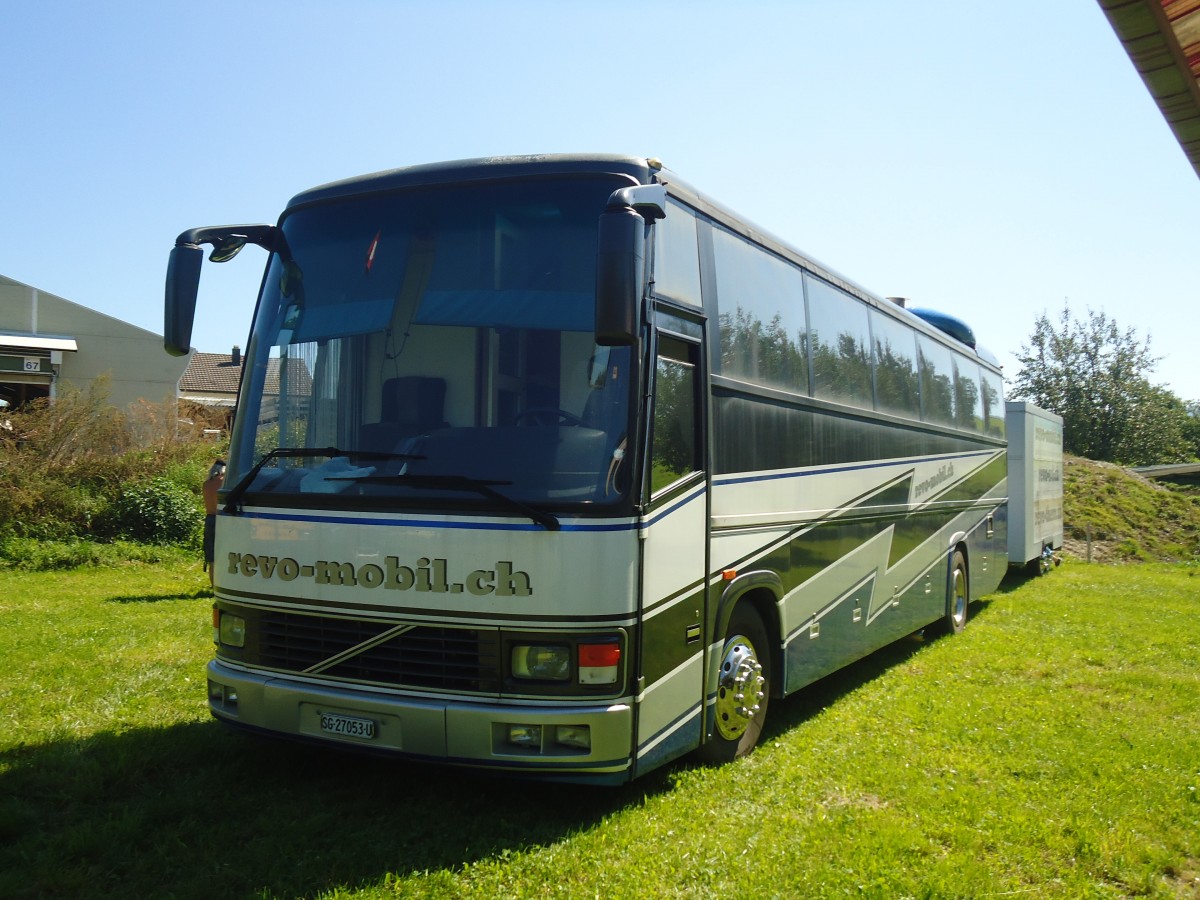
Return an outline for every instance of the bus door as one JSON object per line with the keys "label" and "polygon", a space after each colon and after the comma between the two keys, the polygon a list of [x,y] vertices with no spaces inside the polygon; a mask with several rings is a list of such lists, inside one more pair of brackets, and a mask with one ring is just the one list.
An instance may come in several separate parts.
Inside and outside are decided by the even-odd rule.
{"label": "bus door", "polygon": [[709,506],[704,434],[702,326],[669,318],[684,334],[659,330],[654,339],[647,463],[644,475],[644,510],[639,531],[642,546],[641,587],[641,649],[639,661],[636,770],[646,770],[697,747],[703,731],[704,632]]}

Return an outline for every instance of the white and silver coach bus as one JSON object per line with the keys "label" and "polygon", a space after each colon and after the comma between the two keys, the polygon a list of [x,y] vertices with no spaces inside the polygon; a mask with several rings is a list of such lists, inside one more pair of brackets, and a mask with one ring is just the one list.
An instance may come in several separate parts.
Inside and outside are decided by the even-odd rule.
{"label": "white and silver coach bus", "polygon": [[252,242],[269,252],[247,351],[216,535],[214,654],[207,673],[211,713],[232,726],[451,764],[577,781],[624,782],[691,751],[718,762],[752,750],[771,702],[920,628],[963,629],[971,598],[995,589],[1007,567],[1005,446],[1001,372],[958,319],[911,312],[872,295],[701,195],[650,158],[563,155],[487,159],[405,168],[316,187],[293,198],[275,225],[198,228],[179,236],[167,274],[166,348],[188,352],[204,243],[221,263]]}

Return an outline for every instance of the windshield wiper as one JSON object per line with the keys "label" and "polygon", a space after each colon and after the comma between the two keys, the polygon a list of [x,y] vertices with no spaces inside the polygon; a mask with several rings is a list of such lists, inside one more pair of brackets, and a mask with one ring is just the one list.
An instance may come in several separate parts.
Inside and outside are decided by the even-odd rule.
{"label": "windshield wiper", "polygon": [[397,474],[393,475],[380,475],[331,477],[327,480],[343,480],[363,483],[407,486],[456,491],[468,491],[477,493],[522,513],[549,531],[560,530],[560,522],[554,515],[537,509],[519,500],[494,489],[494,485],[512,484],[512,481],[496,481],[476,479],[458,475],[426,475]]}
{"label": "windshield wiper", "polygon": [[425,459],[421,455],[380,451],[354,450],[341,450],[335,447],[313,448],[287,448],[277,447],[263,456],[231,490],[227,495],[224,509],[227,514],[238,515],[242,512],[241,499],[262,469],[272,460],[284,458],[338,457],[343,456],[359,458],[398,459]]}

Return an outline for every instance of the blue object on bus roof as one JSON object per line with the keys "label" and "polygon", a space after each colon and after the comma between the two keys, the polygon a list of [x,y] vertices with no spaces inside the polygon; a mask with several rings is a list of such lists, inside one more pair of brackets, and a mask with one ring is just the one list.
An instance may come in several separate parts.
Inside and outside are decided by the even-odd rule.
{"label": "blue object on bus roof", "polygon": [[908,310],[934,327],[974,349],[976,345],[976,339],[971,327],[961,320],[951,315],[932,310],[917,308]]}

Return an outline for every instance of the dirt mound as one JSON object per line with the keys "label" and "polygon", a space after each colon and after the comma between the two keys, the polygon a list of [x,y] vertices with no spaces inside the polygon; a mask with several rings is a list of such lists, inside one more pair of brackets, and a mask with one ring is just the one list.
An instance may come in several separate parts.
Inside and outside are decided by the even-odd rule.
{"label": "dirt mound", "polygon": [[1200,561],[1200,500],[1195,495],[1152,480],[1119,466],[1068,456],[1064,461],[1064,551],[1070,556],[1095,562],[1168,561]]}

